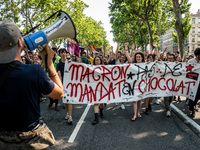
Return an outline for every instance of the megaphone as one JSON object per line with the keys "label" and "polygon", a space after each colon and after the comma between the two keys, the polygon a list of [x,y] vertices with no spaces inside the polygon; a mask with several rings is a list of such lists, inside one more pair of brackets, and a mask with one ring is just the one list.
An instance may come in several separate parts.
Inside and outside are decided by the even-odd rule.
{"label": "megaphone", "polygon": [[61,10],[58,14],[56,19],[55,22],[48,27],[44,29],[34,33],[26,37],[24,37],[25,44],[24,45],[24,49],[27,50],[33,51],[34,49],[39,48],[39,50],[42,50],[44,45],[51,41],[51,40],[63,37],[71,38],[76,40],[76,29],[72,19],[71,18],[66,12]]}

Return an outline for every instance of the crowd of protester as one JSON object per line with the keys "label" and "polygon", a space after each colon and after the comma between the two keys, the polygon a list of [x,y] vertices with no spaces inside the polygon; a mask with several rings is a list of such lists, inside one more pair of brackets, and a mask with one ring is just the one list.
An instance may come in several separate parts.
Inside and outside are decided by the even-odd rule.
{"label": "crowd of protester", "polygon": [[[106,53],[106,44],[101,51],[97,52],[94,48],[90,49],[87,45],[86,50],[81,51],[79,56],[69,52],[64,48],[50,47],[46,45],[43,51],[26,51],[24,55],[20,55],[24,50],[24,42],[19,29],[15,23],[10,20],[5,20],[0,22],[0,29],[2,37],[0,41],[0,74],[1,76],[0,89],[3,94],[0,95],[1,102],[0,108],[2,121],[0,125],[0,149],[45,149],[50,145],[56,144],[53,134],[46,124],[44,120],[41,116],[40,107],[40,102],[44,100],[45,96],[41,94],[45,94],[49,99],[48,107],[51,108],[55,103],[55,110],[59,111],[58,107],[59,99],[64,97],[63,81],[65,64],[72,62],[82,63],[94,65],[115,65],[136,63],[138,64],[146,62],[147,63],[160,61],[175,62],[187,62],[195,64],[200,63],[200,48],[198,48],[194,51],[194,55],[191,55],[186,58],[186,52],[182,58],[176,48],[173,53],[167,52],[167,47],[162,53],[158,53],[157,45],[153,43],[156,52],[149,55],[147,51],[144,53],[136,49],[134,44],[131,45],[131,50],[128,49],[129,43],[125,43],[124,47],[124,51],[119,50],[120,43],[117,43],[117,48],[114,53],[112,45],[109,49],[109,53]],[[99,110],[100,112],[100,117],[104,119],[103,109],[106,104],[94,104],[94,114],[95,118],[92,124],[94,125],[99,123]],[[133,121],[142,117],[141,112],[142,100],[133,102],[133,116],[130,121]],[[188,105],[191,112],[191,117],[195,117],[196,105],[200,95],[200,88],[199,86],[194,101],[187,98]],[[65,120],[72,126],[73,122],[72,116],[73,104],[64,103],[64,107],[66,111]],[[155,104],[159,104],[158,98],[149,97],[144,99],[145,107],[144,115],[148,115],[152,110],[151,104],[154,98],[155,100]],[[171,114],[170,104],[176,97],[165,97],[164,102],[166,110],[166,116],[170,118]],[[125,109],[124,103],[121,103],[121,109]],[[181,102],[180,97],[177,96],[178,101]]]}
{"label": "crowd of protester", "polygon": [[[136,49],[134,44],[130,45],[131,49],[128,49],[129,45],[128,42],[124,44],[124,51],[119,50],[120,44],[118,41],[117,46],[115,53],[112,46],[110,47],[108,52],[106,52],[106,45],[104,45],[102,51],[98,52],[94,49],[89,49],[88,45],[85,50],[81,51],[79,56],[72,53],[68,52],[66,48],[51,47],[54,52],[54,56],[53,60],[52,60],[60,78],[63,82],[64,72],[64,66],[66,62],[75,62],[88,64],[95,65],[118,65],[123,64],[142,63],[146,62],[147,63],[159,61],[176,62],[187,62],[191,59],[195,59],[193,54],[186,57],[186,53],[183,54],[183,57],[181,57],[179,51],[175,48],[173,53],[168,52],[166,47],[163,52],[159,53],[156,43],[152,43],[155,50],[153,53],[148,54],[148,51],[144,52],[140,51]],[[37,51],[33,52],[29,51],[22,57],[22,62],[26,64],[39,64],[43,67],[45,67],[44,63],[39,56]],[[145,109],[144,114],[148,115],[151,110],[152,112],[152,105],[153,100],[155,104],[159,105],[158,97],[150,97],[144,99]],[[166,110],[166,116],[170,118],[171,114],[170,103],[174,100],[181,102],[180,96],[174,96],[172,97],[165,97],[164,102]],[[142,117],[140,113],[142,104],[142,100],[133,102],[133,110],[134,114],[130,121],[134,121],[138,118]],[[104,117],[103,113],[103,109],[104,105],[102,104],[94,104],[94,114],[95,118],[92,124],[94,125],[98,123],[98,118],[99,116],[98,113],[100,109],[100,117],[102,118]],[[68,124],[72,124],[73,122],[72,116],[73,104],[64,103],[64,107],[66,111],[66,115],[65,119],[67,120]],[[50,101],[48,107],[50,108],[55,102],[55,110],[59,112],[58,105],[58,99],[49,98]],[[191,105],[189,101],[186,97],[186,101],[190,106],[190,110],[192,111],[191,116],[195,118],[195,109],[196,103]],[[121,103],[121,109],[125,109],[124,103]],[[41,96],[41,102],[45,98],[42,94]],[[196,50],[200,53],[199,49]]]}

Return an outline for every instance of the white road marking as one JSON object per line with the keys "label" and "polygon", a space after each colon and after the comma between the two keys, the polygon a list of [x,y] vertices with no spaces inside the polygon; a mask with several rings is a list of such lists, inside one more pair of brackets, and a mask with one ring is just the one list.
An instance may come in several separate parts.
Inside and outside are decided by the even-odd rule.
{"label": "white road marking", "polygon": [[82,126],[84,120],[90,108],[91,104],[88,104],[83,113],[75,128],[70,137],[68,141],[69,143],[73,143],[77,135],[78,131],[79,131],[81,126]]}

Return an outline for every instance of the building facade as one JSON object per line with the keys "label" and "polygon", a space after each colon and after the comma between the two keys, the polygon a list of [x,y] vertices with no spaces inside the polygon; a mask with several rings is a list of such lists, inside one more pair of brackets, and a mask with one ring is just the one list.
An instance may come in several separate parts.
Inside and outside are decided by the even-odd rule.
{"label": "building facade", "polygon": [[165,52],[168,52],[173,53],[174,49],[174,44],[176,43],[173,42],[173,38],[171,30],[174,30],[171,28],[170,27],[162,37],[162,42],[163,46],[162,44],[162,50],[160,51],[163,51],[167,46],[167,51]]}
{"label": "building facade", "polygon": [[[191,20],[193,23],[191,30],[190,30],[188,38],[186,39],[184,43],[185,47],[185,52],[186,50],[188,54],[193,54],[195,49],[198,47],[200,47],[200,9],[199,9],[196,14],[191,14]],[[160,51],[163,51],[167,46],[167,52],[171,52],[170,53],[174,52],[174,49],[178,48],[178,44],[174,43],[173,41],[173,37],[171,31],[171,30],[175,30],[173,31],[176,32],[175,29],[171,28],[169,28],[166,32],[165,34],[160,37]]]}
{"label": "building facade", "polygon": [[191,31],[190,29],[189,38],[189,54],[193,54],[195,49],[198,47],[200,47],[200,9],[199,9],[196,14],[191,14],[191,20],[193,23]]}

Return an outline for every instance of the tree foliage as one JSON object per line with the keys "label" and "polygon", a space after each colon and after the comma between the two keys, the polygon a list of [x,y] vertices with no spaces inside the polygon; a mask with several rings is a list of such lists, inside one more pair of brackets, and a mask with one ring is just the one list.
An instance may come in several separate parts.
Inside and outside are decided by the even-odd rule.
{"label": "tree foliage", "polygon": [[[44,28],[50,25],[56,18],[56,16],[49,20],[48,22],[44,23],[44,20],[48,18],[50,16],[57,11],[61,10],[65,11],[69,14],[73,21],[76,27],[77,33],[77,40],[79,41],[79,45],[86,46],[89,44],[93,44],[96,46],[101,47],[105,44],[109,45],[108,39],[107,41],[106,38],[106,33],[103,27],[102,28],[102,23],[96,21],[90,17],[85,16],[85,14],[83,14],[84,9],[88,7],[89,6],[80,0],[74,0],[72,1],[68,0],[62,1],[64,0],[39,0],[41,1],[35,0],[3,0],[5,1],[0,1],[0,7],[1,11],[0,16],[0,20],[7,19],[7,18],[12,19],[13,19],[15,23],[19,26],[22,32],[25,33],[26,31],[26,25],[28,25],[28,30],[32,29],[35,25],[41,24],[41,26],[39,26],[37,30],[43,29]],[[62,42],[66,39],[61,39],[53,41],[59,43],[61,40]]]}
{"label": "tree foliage", "polygon": [[[172,27],[176,31],[172,30],[171,33],[172,31],[173,41],[176,43],[178,43],[179,49],[182,57],[185,50],[184,49],[184,41],[189,35],[189,31],[191,30],[192,24],[193,23],[190,23],[191,18],[190,16],[190,12],[189,10],[191,6],[191,3],[188,2],[188,0],[178,0],[180,1],[174,0],[165,0],[166,2],[166,8],[167,8],[169,13],[171,13]],[[185,17],[181,17],[186,13],[187,14]]]}
{"label": "tree foliage", "polygon": [[[159,37],[158,34],[163,34],[166,30],[165,26],[166,27],[167,25],[165,24],[167,19],[166,15],[164,15],[164,11],[162,14],[162,5],[163,7],[161,0],[133,0],[113,0],[109,7],[111,11],[110,16],[112,16],[113,20],[111,18],[111,22],[113,26],[116,26],[114,19],[115,17],[119,17],[115,14],[121,14],[120,20],[122,20],[127,23],[132,24],[135,28],[135,32],[131,32],[134,33],[135,37],[140,37],[136,39],[136,44],[141,45],[145,45],[149,43],[151,51],[153,47],[152,45],[153,41],[158,41]],[[131,25],[129,29],[130,31],[132,30]],[[148,37],[147,38],[146,33],[148,33]],[[145,40],[141,39],[145,38]],[[148,30],[143,30],[146,29]]]}

